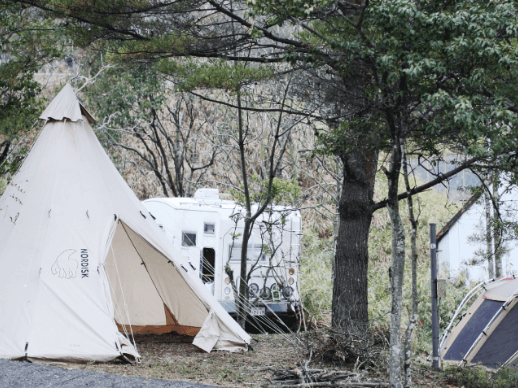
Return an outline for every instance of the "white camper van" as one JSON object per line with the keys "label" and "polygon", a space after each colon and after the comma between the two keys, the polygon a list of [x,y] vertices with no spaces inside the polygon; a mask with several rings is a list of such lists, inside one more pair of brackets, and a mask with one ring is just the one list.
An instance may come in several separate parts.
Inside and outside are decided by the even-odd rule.
{"label": "white camper van", "polygon": [[[225,270],[227,265],[232,269],[235,279],[239,278],[243,227],[243,208],[233,201],[221,199],[218,189],[198,189],[192,198],[156,198],[143,201],[144,205],[155,219],[171,242],[189,262],[191,266],[202,279],[206,287],[217,299],[228,312],[232,314],[236,312],[234,296],[231,281]],[[248,245],[248,271],[253,268],[249,283],[251,315],[270,315],[274,313],[281,317],[294,317],[298,313],[299,289],[299,263],[301,243],[301,217],[299,211],[278,206],[263,214],[255,223],[252,235]]]}

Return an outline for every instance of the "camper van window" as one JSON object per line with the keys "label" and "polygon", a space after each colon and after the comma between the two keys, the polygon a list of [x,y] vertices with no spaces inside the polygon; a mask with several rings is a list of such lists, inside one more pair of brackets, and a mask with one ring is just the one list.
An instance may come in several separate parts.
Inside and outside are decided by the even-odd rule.
{"label": "camper van window", "polygon": [[214,282],[214,278],[215,256],[215,250],[212,248],[203,248],[203,254],[201,266],[200,276],[202,279],[203,283],[207,283]]}
{"label": "camper van window", "polygon": [[213,223],[205,223],[204,226],[204,232],[205,234],[209,234],[211,235],[215,234],[215,224]]}
{"label": "camper van window", "polygon": [[196,233],[184,232],[182,232],[182,246],[196,246]]}
{"label": "camper van window", "polygon": [[[247,260],[250,262],[256,262],[259,257],[259,261],[266,261],[266,255],[265,255],[261,245],[255,244],[249,244],[247,252]],[[231,261],[240,261],[241,255],[242,244],[233,244],[235,245],[229,244],[229,255]]]}

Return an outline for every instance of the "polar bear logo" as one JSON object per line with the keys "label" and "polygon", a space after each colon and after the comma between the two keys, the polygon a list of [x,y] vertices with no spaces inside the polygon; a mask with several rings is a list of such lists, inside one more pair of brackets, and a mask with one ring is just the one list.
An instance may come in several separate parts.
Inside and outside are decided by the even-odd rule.
{"label": "polar bear logo", "polygon": [[52,274],[57,275],[61,278],[65,277],[67,279],[71,278],[76,277],[76,273],[78,266],[78,262],[70,257],[77,251],[74,249],[70,249],[62,252],[58,257],[54,263],[51,268]]}

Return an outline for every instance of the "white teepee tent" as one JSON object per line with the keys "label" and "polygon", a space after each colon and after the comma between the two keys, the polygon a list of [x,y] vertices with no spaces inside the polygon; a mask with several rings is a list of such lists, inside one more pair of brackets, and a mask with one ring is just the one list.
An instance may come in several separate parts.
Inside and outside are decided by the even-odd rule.
{"label": "white teepee tent", "polygon": [[27,158],[0,199],[0,357],[12,359],[22,358],[45,360],[108,361],[123,355],[134,358],[140,357],[133,346],[120,332],[160,332],[176,331],[196,336],[193,343],[204,350],[219,349],[234,351],[247,348],[250,338],[205,289],[196,270],[198,263],[191,263],[176,251],[117,171],[89,125],[94,119],[79,102],[70,85],[66,85],[40,117],[46,124]]}

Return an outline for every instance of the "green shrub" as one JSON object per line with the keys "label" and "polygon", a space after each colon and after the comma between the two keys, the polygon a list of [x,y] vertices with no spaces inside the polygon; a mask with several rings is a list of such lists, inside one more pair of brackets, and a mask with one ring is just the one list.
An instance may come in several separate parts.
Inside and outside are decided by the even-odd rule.
{"label": "green shrub", "polygon": [[301,259],[301,289],[303,302],[306,309],[317,319],[321,319],[331,312],[332,290],[332,275],[333,245],[332,237],[324,239],[319,238],[317,231],[314,229],[308,229],[304,231],[304,250]]}
{"label": "green shrub", "polygon": [[491,372],[482,367],[447,367],[445,372],[447,383],[465,387],[466,388],[518,388],[518,372],[516,369],[504,368],[496,372]]}

